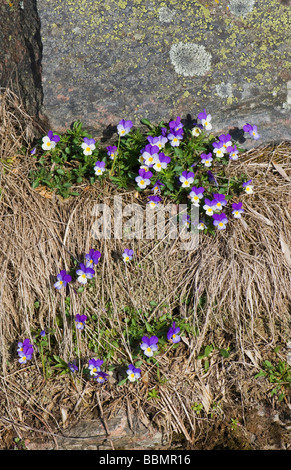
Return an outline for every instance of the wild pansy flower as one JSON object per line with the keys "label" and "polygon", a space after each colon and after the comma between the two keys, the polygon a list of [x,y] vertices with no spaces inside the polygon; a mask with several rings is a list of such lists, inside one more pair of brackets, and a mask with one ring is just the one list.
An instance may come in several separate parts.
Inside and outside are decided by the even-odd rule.
{"label": "wild pansy flower", "polygon": [[212,154],[211,152],[207,154],[203,153],[200,156],[201,160],[205,167],[210,167],[212,165],[213,157],[212,159]]}
{"label": "wild pansy flower", "polygon": [[45,337],[46,335],[46,334],[45,330],[41,330],[43,331],[40,331],[40,335],[41,337]]}
{"label": "wild pansy flower", "polygon": [[215,142],[212,144],[214,148],[213,152],[217,155],[215,156],[219,158],[223,157],[226,150],[223,145],[223,142],[219,141],[221,142]]}
{"label": "wild pansy flower", "polygon": [[254,138],[254,140],[258,140],[260,137],[260,136],[257,131],[257,126],[255,125],[253,126],[247,123],[247,124],[243,126],[243,131],[249,133],[250,136]]}
{"label": "wild pansy flower", "polygon": [[88,368],[90,371],[90,375],[96,376],[100,371],[101,373],[101,365],[102,365],[104,361],[102,360],[93,358],[88,361],[89,366]]}
{"label": "wild pansy flower", "polygon": [[212,216],[213,214],[213,212],[216,208],[216,202],[211,200],[207,198],[205,198],[203,209],[206,211],[206,214]]}
{"label": "wild pansy flower", "polygon": [[123,253],[122,255],[123,257],[124,262],[127,262],[132,260],[133,258],[134,251],[132,249],[128,249],[126,248]]}
{"label": "wild pansy flower", "polygon": [[181,177],[180,175],[179,180],[182,183],[182,187],[188,187],[192,184],[194,180],[194,176],[195,176],[193,172],[191,172],[183,171]]}
{"label": "wild pansy flower", "polygon": [[197,226],[198,231],[199,230],[203,230],[207,228],[207,226],[203,220],[200,220]]}
{"label": "wild pansy flower", "polygon": [[72,362],[70,362],[67,364],[70,371],[74,373],[74,372],[78,371],[78,366],[76,364],[75,360]]}
{"label": "wild pansy flower", "polygon": [[235,218],[241,218],[241,215],[244,211],[244,209],[242,209],[242,202],[238,202],[240,203],[233,203],[232,206],[232,210],[233,208],[232,214],[233,214]]}
{"label": "wild pansy flower", "polygon": [[97,373],[98,374],[94,376],[97,382],[100,383],[104,383],[108,378],[109,374],[108,374],[104,372],[101,371]]}
{"label": "wild pansy flower", "polygon": [[221,134],[219,137],[219,141],[223,143],[223,146],[226,151],[227,147],[231,146],[232,145],[231,136],[230,134]]}
{"label": "wild pansy flower", "polygon": [[226,223],[228,223],[228,220],[225,214],[223,213],[221,214],[213,214],[213,218],[214,220],[213,225],[217,227],[218,230],[224,230],[226,227]]}
{"label": "wild pansy flower", "polygon": [[152,146],[157,146],[159,149],[160,150],[163,148],[168,141],[167,137],[161,135],[161,136],[156,137],[148,136],[147,139]]}
{"label": "wild pansy flower", "polygon": [[161,201],[161,197],[154,195],[152,196],[148,196],[149,202],[148,200],[148,204],[149,204],[151,208],[153,208],[157,206],[158,206]]}
{"label": "wild pansy flower", "polygon": [[43,141],[42,148],[44,150],[51,150],[55,148],[57,142],[58,143],[60,141],[60,137],[57,135],[53,135],[53,132],[50,130],[46,136],[42,138],[42,143]]}
{"label": "wild pansy flower", "polygon": [[180,140],[184,139],[183,138],[183,129],[181,128],[180,127],[177,131],[171,130],[167,137],[172,147],[176,147],[180,145]]}
{"label": "wild pansy flower", "polygon": [[96,142],[95,139],[91,138],[92,139],[85,137],[83,139],[84,142],[81,145],[81,146],[83,150],[83,154],[86,155],[92,155],[92,153],[95,149],[96,148],[95,145]]}
{"label": "wild pansy flower", "polygon": [[88,254],[85,255],[86,263],[86,267],[90,267],[94,264],[98,264],[99,260],[101,256],[101,253],[98,251],[93,250],[95,249],[90,249]]}
{"label": "wild pansy flower", "polygon": [[124,136],[129,133],[133,125],[133,124],[131,120],[126,120],[122,119],[117,126],[117,131],[119,135],[120,136]]}
{"label": "wild pansy flower", "polygon": [[248,181],[243,183],[242,185],[244,189],[247,194],[253,194],[253,185],[249,184],[253,181],[251,179],[249,180]]}
{"label": "wild pansy flower", "polygon": [[239,151],[238,150],[236,145],[231,146],[227,147],[227,151],[229,154],[229,159],[232,160],[237,160],[238,158]]}
{"label": "wild pansy flower", "polygon": [[34,147],[30,152],[31,155],[35,155],[36,151],[36,147]]}
{"label": "wild pansy flower", "polygon": [[142,342],[140,346],[140,347],[144,352],[144,354],[148,357],[152,357],[155,351],[159,350],[158,349],[157,342],[158,344],[158,337],[156,336],[146,337],[148,336],[143,336],[142,338]]}
{"label": "wild pansy flower", "polygon": [[106,149],[107,151],[107,155],[111,158],[109,159],[114,160],[115,156],[119,155],[118,154],[117,147],[115,146],[107,146]]}
{"label": "wild pansy flower", "polygon": [[143,189],[150,184],[150,179],[153,175],[150,171],[146,171],[146,170],[142,168],[143,169],[139,169],[139,176],[135,178],[135,180],[140,188]]}
{"label": "wild pansy flower", "polygon": [[161,186],[165,186],[164,183],[163,183],[159,180],[157,180],[152,189],[155,195],[156,194],[161,192]]}
{"label": "wild pansy flower", "polygon": [[175,132],[178,131],[184,127],[183,122],[182,124],[181,119],[179,115],[176,119],[169,122],[169,126],[170,130]]}
{"label": "wild pansy flower", "polygon": [[191,130],[191,133],[194,137],[198,137],[201,133],[202,131],[200,127],[196,126]]}
{"label": "wild pansy flower", "polygon": [[162,152],[158,155],[158,158],[153,167],[155,170],[159,172],[160,171],[163,169],[167,168],[167,165],[171,162],[171,158],[167,156]]}
{"label": "wild pansy flower", "polygon": [[223,206],[225,206],[227,203],[226,199],[224,194],[216,193],[217,194],[213,194],[214,201],[216,204],[216,210],[221,210]]}
{"label": "wild pansy flower", "polygon": [[152,146],[151,144],[147,144],[149,145],[146,145],[142,154],[142,156],[144,160],[143,164],[149,167],[153,166],[158,160],[158,154],[159,150],[158,146]]}
{"label": "wild pansy flower", "polygon": [[20,352],[19,355],[19,363],[24,364],[26,364],[27,361],[31,359],[33,350],[28,350],[25,352]]}
{"label": "wild pansy flower", "polygon": [[141,374],[141,370],[140,368],[136,368],[132,365],[134,364],[129,364],[127,372],[128,377],[127,377],[130,382],[133,382],[139,379]]}
{"label": "wild pansy flower", "polygon": [[201,122],[202,125],[205,129],[210,130],[212,129],[212,125],[210,121],[211,121],[212,118],[210,114],[207,114],[205,108],[204,111],[198,114],[197,117]]}
{"label": "wild pansy flower", "polygon": [[103,161],[97,161],[95,164],[94,170],[96,175],[98,176],[104,174],[102,173],[106,170],[105,166],[105,162]]}
{"label": "wild pansy flower", "polygon": [[190,199],[191,197],[191,202],[192,202],[194,206],[198,207],[201,199],[202,199],[203,195],[203,192],[206,190],[202,187],[197,188],[196,186],[193,186],[189,195]]}
{"label": "wild pansy flower", "polygon": [[80,330],[84,329],[84,325],[87,319],[87,316],[85,315],[80,315],[78,314],[75,316],[76,328]]}
{"label": "wild pansy flower", "polygon": [[82,263],[80,263],[80,267],[77,271],[76,269],[76,273],[78,276],[77,280],[82,284],[86,284],[87,283],[87,279],[92,279],[95,273],[94,269],[87,267]]}
{"label": "wild pansy flower", "polygon": [[216,179],[214,174],[209,170],[207,173],[209,182],[211,183],[213,182],[218,188],[218,183]]}
{"label": "wild pansy flower", "polygon": [[182,226],[187,226],[188,229],[191,223],[191,220],[189,215],[187,214],[183,214],[182,219]]}
{"label": "wild pansy flower", "polygon": [[171,328],[168,330],[167,337],[168,341],[172,342],[173,343],[178,343],[180,340],[181,339],[179,335],[180,331],[180,328],[175,326],[177,325],[175,323],[174,321]]}
{"label": "wild pansy flower", "polygon": [[20,353],[31,353],[32,355],[33,349],[33,345],[31,344],[29,339],[25,339],[23,342],[19,342],[17,351],[20,356]]}
{"label": "wild pansy flower", "polygon": [[55,288],[59,290],[60,289],[63,287],[67,287],[66,286],[69,281],[70,283],[72,279],[70,275],[68,274],[67,274],[66,270],[61,270],[61,271],[57,276],[57,280],[58,280],[54,285]]}

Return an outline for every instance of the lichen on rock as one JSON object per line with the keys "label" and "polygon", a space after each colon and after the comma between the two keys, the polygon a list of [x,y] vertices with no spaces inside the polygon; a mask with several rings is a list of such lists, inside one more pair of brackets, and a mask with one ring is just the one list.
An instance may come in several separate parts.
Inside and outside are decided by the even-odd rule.
{"label": "lichen on rock", "polygon": [[211,63],[212,55],[208,52],[204,46],[194,43],[184,43],[180,42],[176,44],[173,44],[170,50],[170,59],[175,69],[176,73],[185,76],[203,76],[209,71],[211,67]]}

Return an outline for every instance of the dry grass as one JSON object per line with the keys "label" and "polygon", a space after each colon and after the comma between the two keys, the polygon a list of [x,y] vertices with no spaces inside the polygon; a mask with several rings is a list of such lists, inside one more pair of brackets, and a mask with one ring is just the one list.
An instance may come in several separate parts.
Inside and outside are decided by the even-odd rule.
{"label": "dry grass", "polygon": [[[96,203],[104,202],[111,206],[117,190],[112,186],[81,187],[81,196],[64,201],[47,193],[32,190],[26,177],[31,165],[31,156],[17,153],[22,146],[29,143],[32,134],[31,121],[13,94],[7,91],[0,99],[2,104],[0,126],[1,191],[0,212],[1,221],[0,336],[0,351],[2,371],[2,396],[7,422],[21,422],[15,410],[25,395],[30,397],[26,408],[37,411],[45,422],[47,432],[59,420],[47,407],[44,397],[57,392],[60,401],[65,400],[73,386],[70,411],[74,417],[80,410],[80,398],[88,384],[66,382],[66,389],[60,399],[60,382],[41,384],[34,394],[28,389],[23,393],[23,374],[32,374],[37,383],[39,366],[37,362],[19,372],[14,346],[19,339],[30,336],[32,328],[56,328],[58,354],[66,360],[72,359],[74,347],[70,325],[64,312],[65,294],[54,290],[55,275],[62,269],[69,269],[73,258],[81,262],[84,254],[92,247],[101,251],[102,257],[96,271],[96,289],[77,296],[71,289],[70,314],[84,313],[97,316],[97,326],[116,329],[119,343],[115,360],[132,361],[132,352],[122,324],[121,308],[126,305],[145,311],[152,299],[158,304],[152,313],[152,318],[160,315],[162,306],[167,303],[167,310],[195,325],[198,335],[185,337],[178,350],[163,355],[159,360],[164,383],[157,386],[160,399],[147,401],[148,391],[156,386],[156,368],[145,364],[143,368],[144,380],[134,388],[125,385],[122,389],[115,387],[118,377],[113,376],[101,394],[101,402],[111,410],[124,404],[123,398],[126,393],[136,410],[145,409],[154,423],[164,428],[170,437],[175,430],[193,444],[204,421],[192,408],[194,403],[203,403],[204,417],[213,409],[213,403],[230,403],[232,384],[238,384],[247,396],[241,378],[256,396],[256,382],[246,379],[244,369],[256,373],[265,354],[277,344],[285,344],[290,337],[290,283],[291,275],[290,232],[291,142],[284,142],[276,146],[265,146],[246,152],[238,164],[232,163],[229,172],[233,174],[247,173],[254,182],[255,194],[242,197],[245,213],[242,220],[230,221],[226,230],[215,237],[201,235],[198,249],[189,253],[180,249],[180,241],[168,240],[94,240],[91,231],[94,218],[92,211]],[[207,375],[196,357],[202,347],[212,342],[222,349],[231,346],[232,353],[226,361],[229,373],[225,373],[225,363],[217,351],[212,354]],[[94,332],[89,326],[79,343],[82,357],[92,357],[87,341]],[[120,253],[130,245],[136,253],[135,263],[127,267],[120,259]],[[132,193],[119,191],[123,203],[143,204]],[[96,407],[96,391],[91,387],[86,400],[89,408]],[[105,318],[104,313],[109,300],[112,305],[112,317]],[[15,156],[13,168],[7,169],[4,160]],[[63,330],[57,326],[56,319],[60,314],[64,321]],[[34,303],[37,299],[40,303],[40,309],[35,312]]]}

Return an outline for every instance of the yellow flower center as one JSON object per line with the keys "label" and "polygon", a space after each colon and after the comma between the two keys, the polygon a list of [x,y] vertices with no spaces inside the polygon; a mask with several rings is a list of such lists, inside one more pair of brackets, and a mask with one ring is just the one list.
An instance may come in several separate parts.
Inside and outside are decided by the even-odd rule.
{"label": "yellow flower center", "polygon": [[179,141],[178,140],[176,137],[172,140],[175,142]]}
{"label": "yellow flower center", "polygon": [[188,183],[190,182],[186,180],[184,183],[186,185],[190,184]]}
{"label": "yellow flower center", "polygon": [[235,211],[235,215],[238,215],[240,213],[237,211]]}
{"label": "yellow flower center", "polygon": [[175,334],[172,335],[173,339],[177,336]]}
{"label": "yellow flower center", "polygon": [[92,372],[96,373],[94,372],[97,372],[97,370],[98,369],[94,368],[93,367]]}
{"label": "yellow flower center", "polygon": [[84,274],[81,275],[83,276],[81,277],[86,278],[86,275]]}
{"label": "yellow flower center", "polygon": [[101,376],[98,377],[99,380],[103,380],[103,377]]}
{"label": "yellow flower center", "polygon": [[132,373],[131,376],[133,379],[135,377],[134,373]]}
{"label": "yellow flower center", "polygon": [[221,203],[219,201],[217,204],[217,207],[221,207]]}
{"label": "yellow flower center", "polygon": [[209,125],[208,124],[207,120],[206,122],[205,120],[205,126]]}
{"label": "yellow flower center", "polygon": [[86,149],[87,152],[90,152],[91,150],[90,146],[89,148],[88,146]]}
{"label": "yellow flower center", "polygon": [[151,348],[149,346],[147,349],[147,352],[151,352]]}
{"label": "yellow flower center", "polygon": [[220,228],[221,227],[224,225],[221,221],[219,224]]}
{"label": "yellow flower center", "polygon": [[125,130],[123,130],[122,129],[121,134],[124,134],[125,132]]}
{"label": "yellow flower center", "polygon": [[143,185],[145,183],[144,180],[141,180],[140,183],[141,184]]}
{"label": "yellow flower center", "polygon": [[51,146],[51,142],[47,142],[47,146],[50,147]]}
{"label": "yellow flower center", "polygon": [[63,283],[63,281],[59,281],[60,285],[64,284]]}
{"label": "yellow flower center", "polygon": [[159,168],[161,168],[161,163],[157,163],[156,167],[157,166]]}
{"label": "yellow flower center", "polygon": [[208,164],[209,162],[209,160],[205,160],[205,164]]}
{"label": "yellow flower center", "polygon": [[23,356],[22,359],[25,360],[26,360],[26,356]]}
{"label": "yellow flower center", "polygon": [[125,261],[129,261],[129,257],[127,255],[125,258]]}

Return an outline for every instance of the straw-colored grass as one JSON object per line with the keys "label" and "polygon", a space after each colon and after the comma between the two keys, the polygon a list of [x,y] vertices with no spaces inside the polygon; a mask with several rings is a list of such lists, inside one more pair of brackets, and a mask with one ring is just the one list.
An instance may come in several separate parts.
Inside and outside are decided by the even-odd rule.
{"label": "straw-colored grass", "polygon": [[[125,405],[125,395],[137,412],[145,413],[170,436],[174,431],[183,435],[189,443],[199,439],[200,428],[216,403],[231,403],[231,387],[240,385],[242,396],[248,397],[243,382],[257,395],[257,382],[251,379],[273,346],[285,345],[290,336],[291,265],[290,240],[291,144],[267,145],[248,151],[228,168],[229,174],[246,173],[254,182],[254,195],[242,195],[244,213],[242,220],[230,220],[226,230],[214,236],[200,236],[199,247],[191,252],[180,250],[180,240],[123,240],[113,239],[95,241],[92,236],[93,210],[96,203],[105,203],[112,207],[114,195],[120,194],[123,204],[144,204],[131,192],[120,191],[110,184],[79,187],[80,196],[64,201],[42,188],[36,191],[31,188],[27,175],[33,164],[29,154],[22,155],[18,152],[31,139],[31,122],[14,95],[8,92],[1,97],[2,108],[0,126],[1,197],[0,206],[1,227],[0,330],[0,351],[2,374],[2,425],[25,423],[22,409],[22,422],[15,410],[23,406],[23,397],[29,397],[26,409],[37,411],[46,424],[46,431],[50,432],[59,420],[43,398],[57,393],[60,401],[68,398],[73,418],[79,413],[85,388],[88,394],[85,400],[90,409],[97,406],[95,388],[84,381],[72,384],[67,378],[55,378],[44,384],[41,380],[40,364],[37,360],[19,371],[14,345],[22,338],[31,336],[32,328],[56,328],[56,353],[67,361],[74,357],[74,347],[70,324],[65,313],[65,293],[54,290],[55,275],[62,269],[70,269],[73,258],[82,262],[84,254],[92,247],[101,251],[102,257],[96,269],[96,288],[77,296],[70,287],[70,316],[80,313],[97,316],[97,327],[114,329],[118,344],[114,361],[132,362],[132,350],[124,329],[124,305],[145,313],[153,299],[157,304],[148,318],[149,322],[160,315],[165,303],[167,311],[196,327],[197,335],[185,335],[179,348],[159,356],[160,372],[165,381],[157,385],[157,369],[144,363],[142,381],[134,388],[128,385],[115,387],[120,377],[113,375],[100,394],[102,406],[111,411]],[[230,357],[224,361],[217,350],[211,355],[209,371],[205,373],[202,362],[196,359],[201,348],[212,342],[219,348],[231,348]],[[89,325],[78,339],[82,358],[95,356],[88,348],[88,342],[94,331]],[[135,259],[128,267],[122,262],[121,253],[126,246],[134,249]],[[34,394],[26,386],[21,374],[32,374],[36,385]],[[193,403],[203,403],[204,419],[193,411]],[[161,398],[148,400],[148,391],[156,387]],[[59,315],[63,318],[63,328],[59,328],[56,320]],[[106,344],[97,335],[97,342],[106,350]],[[13,164],[7,167],[4,160],[13,157]],[[111,315],[107,318],[108,302],[111,302]],[[34,308],[35,301],[40,301],[39,310]]]}

